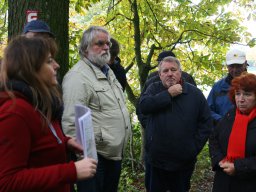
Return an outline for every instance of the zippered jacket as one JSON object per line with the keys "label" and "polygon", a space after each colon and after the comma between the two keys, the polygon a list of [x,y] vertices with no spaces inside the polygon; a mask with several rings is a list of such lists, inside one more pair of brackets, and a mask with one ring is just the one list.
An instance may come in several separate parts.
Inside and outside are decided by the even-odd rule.
{"label": "zippered jacket", "polygon": [[228,192],[232,191],[239,192],[256,192],[256,160],[255,156],[256,152],[256,119],[254,119],[248,124],[246,137],[245,154],[244,158],[234,160],[235,174],[231,176],[227,174],[220,167],[218,163],[226,157],[229,139],[232,129],[235,118],[236,110],[232,108],[222,119],[218,124],[210,137],[209,142],[210,155],[212,164],[212,167],[215,172],[213,188],[212,192]]}
{"label": "zippered jacket", "polygon": [[207,101],[211,111],[211,115],[213,119],[217,122],[222,118],[223,118],[226,113],[235,106],[231,103],[231,102],[228,96],[228,92],[230,87],[230,85],[227,81],[226,77],[225,77],[216,82],[213,86],[207,98]]}
{"label": "zippered jacket", "polygon": [[64,132],[67,135],[75,136],[75,119],[74,108],[75,104],[81,104],[90,108],[92,112],[92,117],[97,153],[110,160],[121,160],[124,152],[125,146],[128,140],[131,127],[130,122],[129,114],[125,104],[125,99],[122,88],[111,69],[109,69],[107,77],[100,69],[85,58],[84,58],[71,68],[71,69],[65,76],[62,84],[63,90],[64,111],[62,120],[62,124]]}
{"label": "zippered jacket", "polygon": [[162,82],[157,82],[150,85],[142,96],[140,103],[141,109],[143,114],[148,115],[148,118],[146,128],[146,149],[149,156],[149,161],[152,166],[169,171],[176,171],[188,168],[195,162],[197,156],[204,146],[212,130],[212,120],[207,102],[201,91],[196,87],[188,83],[182,85],[183,89],[183,93],[173,98],[168,91],[163,85]]}
{"label": "zippered jacket", "polygon": [[[51,121],[52,129],[45,123],[45,126],[42,121],[43,118],[40,112],[32,105],[27,97],[20,93],[15,93],[16,97],[14,100],[4,96],[4,95],[8,95],[4,92],[0,92],[1,97],[0,98],[0,192],[47,192],[51,191],[58,192],[70,192],[70,184],[76,182],[77,178],[76,168],[74,162],[67,163],[67,159],[66,155],[67,149],[67,142],[69,138],[64,136],[60,127],[60,121],[57,119]],[[55,136],[51,130],[54,129],[56,134]],[[24,86],[22,89],[27,90]]]}

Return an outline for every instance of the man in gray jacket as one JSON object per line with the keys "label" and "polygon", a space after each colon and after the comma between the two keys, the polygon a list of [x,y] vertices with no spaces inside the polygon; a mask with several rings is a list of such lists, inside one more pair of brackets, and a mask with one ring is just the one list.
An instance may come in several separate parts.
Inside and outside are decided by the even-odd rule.
{"label": "man in gray jacket", "polygon": [[128,111],[125,105],[125,100],[121,86],[114,74],[107,64],[110,58],[109,49],[111,45],[109,33],[104,28],[96,26],[92,26],[84,32],[80,45],[79,53],[81,57],[80,61],[71,68],[69,72],[65,75],[62,86],[63,90],[64,112],[62,122],[63,129],[66,135],[75,136],[75,123],[74,104],[81,104],[91,108],[94,132],[98,158],[98,163],[96,175],[93,179],[85,181],[78,184],[78,191],[103,192],[113,192],[117,191],[121,170],[121,161],[123,156],[124,148],[127,142],[130,131],[130,121]]}

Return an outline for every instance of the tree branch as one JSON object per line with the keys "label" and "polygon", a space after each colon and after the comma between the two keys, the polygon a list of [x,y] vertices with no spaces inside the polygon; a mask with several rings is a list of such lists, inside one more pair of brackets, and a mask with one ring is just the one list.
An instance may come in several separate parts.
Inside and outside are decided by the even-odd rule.
{"label": "tree branch", "polygon": [[127,94],[128,98],[129,101],[135,106],[136,106],[138,98],[138,97],[135,96],[133,92],[133,91],[128,83],[127,84],[125,90]]}
{"label": "tree branch", "polygon": [[125,69],[125,73],[126,73],[134,66],[135,62],[133,61],[135,61],[135,57],[133,57],[132,61]]}

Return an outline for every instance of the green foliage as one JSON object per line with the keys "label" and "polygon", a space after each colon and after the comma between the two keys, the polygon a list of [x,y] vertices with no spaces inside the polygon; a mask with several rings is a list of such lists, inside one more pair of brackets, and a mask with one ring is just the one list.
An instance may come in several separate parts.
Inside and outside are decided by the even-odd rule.
{"label": "green foliage", "polygon": [[[79,56],[79,43],[80,43],[79,41],[82,35],[82,32],[84,32],[80,29],[76,29],[78,30],[73,30],[72,34],[70,34],[69,39],[69,45],[70,43],[69,50],[69,64],[71,68],[75,63],[77,63],[80,57]],[[75,27],[74,24],[70,24],[70,26],[74,28]]]}
{"label": "green foliage", "polygon": [[248,42],[248,44],[250,47],[254,47],[256,44],[256,38],[254,38]]}
{"label": "green foliage", "polygon": [[0,0],[0,11],[2,14],[0,16],[0,58],[1,58],[3,54],[3,50],[5,46],[7,43],[7,7],[8,9],[7,5],[7,1],[3,0]]}
{"label": "green foliage", "polygon": [[140,158],[141,137],[140,126],[138,122],[132,126],[132,133],[131,138],[128,145],[129,146],[126,151],[126,155],[122,163],[122,170],[121,177],[119,185],[119,191],[122,192],[127,192],[125,191],[134,192],[141,192],[144,187],[144,168],[142,160]]}
{"label": "green foliage", "polygon": [[191,183],[191,187],[190,191],[193,192],[210,192],[212,187],[213,181],[214,173],[211,169],[211,161],[209,155],[209,150],[208,145],[207,143],[201,152],[198,156],[197,161],[194,172],[192,176]]}
{"label": "green foliage", "polygon": [[[223,0],[209,0],[201,1],[197,4],[187,1],[151,1],[137,0],[137,11],[134,5],[135,2],[124,1],[120,2],[111,1],[109,4],[106,18],[106,23],[112,35],[116,37],[122,45],[121,56],[124,65],[128,66],[133,58],[136,58],[136,63],[131,70],[131,72],[128,76],[129,80],[136,78],[137,84],[143,86],[143,78],[147,76],[148,70],[156,65],[155,60],[159,52],[164,49],[172,49],[181,61],[184,70],[192,74],[195,78],[198,84],[210,85],[217,79],[221,77],[222,73],[220,73],[223,64],[225,60],[225,54],[230,44],[240,42],[245,39],[249,40],[250,34],[244,33],[244,29],[239,23],[242,18],[240,15],[234,15],[234,12],[227,12],[224,6],[228,5],[231,1]],[[134,94],[137,95],[137,88],[136,86]],[[154,52],[150,56],[150,51]],[[135,31],[137,26],[139,30]],[[136,10],[138,14],[136,18]],[[139,39],[135,38],[139,35]],[[152,45],[155,47],[153,50]]]}
{"label": "green foliage", "polygon": [[192,183],[196,184],[197,183],[201,182],[204,178],[207,171],[211,169],[211,160],[209,156],[209,148],[207,143],[199,155],[198,158],[194,172],[192,178]]}
{"label": "green foliage", "polygon": [[85,0],[87,1],[81,0],[70,0],[70,3],[73,7],[78,13],[84,13],[84,9],[88,9],[93,3],[96,3],[100,1],[101,0]]}

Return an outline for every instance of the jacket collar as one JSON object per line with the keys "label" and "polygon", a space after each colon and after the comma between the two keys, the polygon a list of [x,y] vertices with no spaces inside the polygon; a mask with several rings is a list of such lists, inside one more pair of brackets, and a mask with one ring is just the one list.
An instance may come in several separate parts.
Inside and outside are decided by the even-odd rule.
{"label": "jacket collar", "polygon": [[[106,75],[105,75],[99,67],[95,65],[89,60],[85,57],[83,57],[82,60],[91,68],[95,75],[97,79],[107,79]],[[106,67],[109,69],[109,68],[107,65]]]}
{"label": "jacket collar", "polygon": [[188,83],[184,82],[183,83],[182,88],[182,92],[183,94],[187,94],[188,92],[188,85],[189,87]]}

